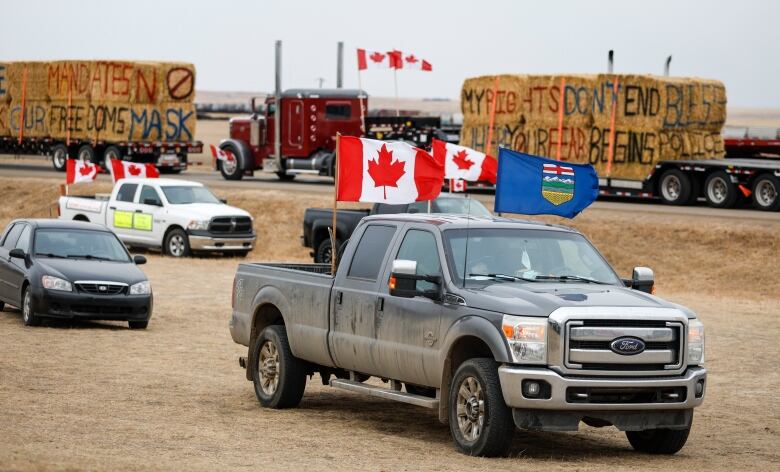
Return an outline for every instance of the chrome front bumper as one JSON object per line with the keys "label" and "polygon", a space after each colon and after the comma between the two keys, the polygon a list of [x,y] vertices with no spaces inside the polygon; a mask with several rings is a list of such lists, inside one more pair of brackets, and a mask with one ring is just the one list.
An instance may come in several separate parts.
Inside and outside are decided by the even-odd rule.
{"label": "chrome front bumper", "polygon": [[[547,368],[536,368],[505,365],[499,368],[499,376],[505,402],[509,407],[521,409],[571,411],[596,410],[600,411],[657,410],[678,410],[689,409],[699,406],[703,401],[706,390],[706,369],[698,367],[689,367],[682,375],[663,377],[618,378],[590,377],[565,377]],[[591,388],[595,392],[610,392],[622,389],[638,391],[656,389],[676,389],[685,391],[684,399],[677,401],[669,401],[645,403],[628,402],[618,403],[589,402],[586,396],[575,402],[566,397],[569,388],[579,389],[586,392]],[[549,398],[530,398],[524,395],[523,380],[545,381],[549,386]],[[696,396],[696,384],[703,381],[701,395]]]}
{"label": "chrome front bumper", "polygon": [[226,238],[189,235],[189,242],[191,250],[200,251],[248,251],[252,249],[257,236],[234,238]]}

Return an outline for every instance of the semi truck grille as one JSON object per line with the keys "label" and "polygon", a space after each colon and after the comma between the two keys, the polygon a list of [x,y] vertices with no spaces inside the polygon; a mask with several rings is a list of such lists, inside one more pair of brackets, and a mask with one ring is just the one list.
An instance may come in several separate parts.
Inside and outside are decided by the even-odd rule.
{"label": "semi truck grille", "polygon": [[[682,323],[658,320],[611,320],[590,319],[586,320],[570,320],[566,325],[566,338],[565,359],[566,367],[573,370],[590,371],[642,372],[671,370],[680,368],[683,362],[684,332]],[[627,354],[612,350],[612,342],[622,338],[633,338],[641,340],[645,347],[640,352]]]}
{"label": "semi truck grille", "polygon": [[216,234],[228,234],[251,233],[252,229],[252,222],[250,217],[216,217],[211,220],[209,227],[209,232]]}
{"label": "semi truck grille", "polygon": [[92,282],[75,283],[79,291],[86,293],[98,295],[115,295],[124,293],[127,287],[127,286],[123,284]]}

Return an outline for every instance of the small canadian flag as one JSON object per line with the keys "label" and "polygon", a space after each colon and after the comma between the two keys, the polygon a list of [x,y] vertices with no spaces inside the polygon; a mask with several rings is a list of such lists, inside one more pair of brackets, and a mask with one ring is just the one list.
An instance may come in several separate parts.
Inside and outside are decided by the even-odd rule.
{"label": "small canadian flag", "polygon": [[363,49],[357,49],[358,70],[375,69],[390,69],[393,65],[393,59],[395,56],[388,52],[370,51]]}
{"label": "small canadian flag", "polygon": [[94,164],[85,161],[73,159],[67,159],[66,164],[66,184],[70,185],[78,183],[89,182],[94,181],[99,171],[98,166]]}
{"label": "small canadian flag", "polygon": [[459,179],[451,179],[449,180],[450,186],[450,192],[465,192],[467,189],[467,185],[465,180]]}
{"label": "small canadian flag", "polygon": [[418,201],[433,200],[440,194],[444,177],[444,164],[429,153],[403,142],[390,142],[352,137],[339,137],[337,171],[338,186],[337,201],[388,203],[393,204],[406,204]]}
{"label": "small canadian flag", "polygon": [[227,161],[231,162],[235,160],[235,157],[231,151],[223,150],[216,146],[210,144],[211,151],[214,159],[216,160]]}
{"label": "small canadian flag", "polygon": [[413,54],[404,54],[402,57],[401,68],[415,70],[428,71],[432,71],[432,65],[428,61],[419,58]]}
{"label": "small canadian flag", "polygon": [[485,154],[467,147],[445,142],[434,138],[432,144],[433,155],[439,160],[445,162],[445,178],[457,180],[490,182],[495,185],[497,172],[497,160]]}
{"label": "small canadian flag", "polygon": [[128,162],[116,159],[111,159],[111,166],[113,181],[116,182],[124,178],[156,178],[160,176],[159,172],[155,165],[151,164],[144,164]]}

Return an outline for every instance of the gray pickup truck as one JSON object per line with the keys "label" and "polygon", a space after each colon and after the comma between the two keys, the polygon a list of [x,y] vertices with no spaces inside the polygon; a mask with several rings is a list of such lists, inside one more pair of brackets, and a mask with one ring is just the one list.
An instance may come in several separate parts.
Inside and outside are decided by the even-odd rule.
{"label": "gray pickup truck", "polygon": [[363,219],[345,249],[335,275],[324,264],[240,264],[235,277],[230,331],[234,341],[248,347],[248,356],[239,358],[262,406],[274,408],[296,407],[302,399],[307,376],[318,372],[324,385],[434,409],[441,421],[448,424],[457,449],[469,455],[498,456],[507,453],[516,427],[540,431],[574,431],[581,422],[595,427],[614,426],[625,432],[632,448],[646,453],[673,454],[684,446],[692,424],[693,408],[701,404],[705,393],[704,328],[689,309],[652,296],[653,274],[648,268],[636,267],[632,279],[622,280],[584,236],[569,228],[511,219],[426,214],[373,215]]}

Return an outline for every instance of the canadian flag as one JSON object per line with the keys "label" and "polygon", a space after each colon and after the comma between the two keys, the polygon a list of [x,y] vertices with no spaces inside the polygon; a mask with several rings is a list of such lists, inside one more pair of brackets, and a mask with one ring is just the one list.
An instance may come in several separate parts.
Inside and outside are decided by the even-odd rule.
{"label": "canadian flag", "polygon": [[98,166],[85,161],[73,159],[67,159],[66,164],[66,184],[69,185],[79,183],[94,181],[99,171]]}
{"label": "canadian flag", "polygon": [[158,169],[152,164],[143,164],[128,162],[116,159],[111,159],[111,165],[113,181],[116,182],[124,178],[132,177],[137,178],[156,178],[160,176]]}
{"label": "canadian flag", "polygon": [[358,70],[375,69],[387,69],[392,68],[393,63],[391,61],[391,53],[375,51],[368,51],[364,49],[357,49]]}
{"label": "canadian flag", "polygon": [[449,186],[450,192],[465,192],[467,189],[467,185],[465,180],[457,179],[450,179],[449,181],[450,185]]}
{"label": "canadian flag", "polygon": [[445,178],[449,179],[471,181],[484,181],[496,184],[497,167],[497,160],[485,154],[466,147],[449,143],[435,139],[433,139],[432,145],[434,157],[438,160],[445,162]]}
{"label": "canadian flag", "polygon": [[223,150],[213,145],[210,145],[211,151],[214,159],[224,161],[231,161],[235,160],[235,157],[231,151]]}
{"label": "canadian flag", "polygon": [[440,194],[444,179],[444,163],[428,153],[403,142],[390,142],[352,137],[339,137],[337,171],[338,186],[337,201],[388,203],[393,204],[406,204],[418,201],[433,200]]}
{"label": "canadian flag", "polygon": [[406,55],[402,55],[401,68],[415,70],[428,71],[432,71],[432,65],[425,60],[419,58],[413,54],[408,54]]}

